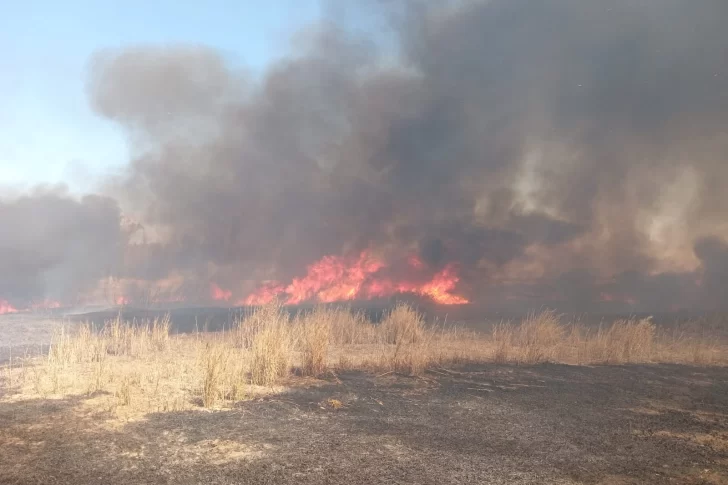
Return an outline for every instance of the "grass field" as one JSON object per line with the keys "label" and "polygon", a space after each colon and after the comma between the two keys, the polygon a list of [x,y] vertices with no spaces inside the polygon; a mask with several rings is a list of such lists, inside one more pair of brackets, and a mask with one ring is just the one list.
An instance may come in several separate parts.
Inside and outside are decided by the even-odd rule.
{"label": "grass field", "polygon": [[[305,400],[305,419],[316,419],[309,429],[321,431],[318,419],[337,412],[352,413],[365,400],[372,405],[361,412],[384,412],[384,402],[391,397],[401,409],[417,412],[438,408],[443,414],[467,401],[480,413],[505,413],[500,419],[517,419],[482,400],[505,392],[510,400],[523,393],[521,407],[543,400],[543,416],[549,423],[565,395],[589,401],[560,418],[571,434],[563,440],[581,442],[590,433],[603,433],[609,429],[578,429],[572,419],[585,412],[600,414],[598,400],[612,401],[604,386],[613,386],[612,392],[635,394],[603,412],[621,416],[620,429],[633,423],[638,427],[626,431],[634,440],[648,432],[650,440],[696,446],[711,452],[693,461],[703,469],[687,466],[660,472],[693,483],[723,483],[728,462],[728,399],[725,394],[727,356],[725,342],[695,325],[662,329],[648,319],[626,319],[599,327],[565,321],[552,311],[535,314],[516,322],[500,322],[484,333],[430,321],[404,303],[393,308],[376,324],[345,308],[321,307],[292,316],[273,303],[242,317],[223,332],[172,334],[170,318],[141,321],[110,320],[98,328],[88,324],[55,328],[50,344],[40,356],[17,354],[0,369],[0,416],[6,424],[0,434],[4,458],[0,458],[0,483],[53,483],[53,466],[36,476],[24,474],[37,463],[54,462],[54,433],[67,434],[70,422],[91,446],[111,432],[114,442],[139,439],[134,452],[143,455],[155,437],[135,438],[123,430],[140,429],[153,420],[158,439],[174,441],[174,415],[186,423],[185,435],[208,432],[196,427],[201,413],[213,411],[225,423],[230,414],[244,418],[245,412],[278,413],[281,402],[300,411]],[[155,453],[189,453],[226,463],[269,454],[258,439],[255,446],[242,443],[228,436],[193,452],[181,441]],[[629,470],[616,482],[594,482],[593,477],[609,477],[586,462],[583,474],[570,468],[563,481],[546,469],[540,483],[631,483]],[[137,475],[117,470],[119,483],[145,481],[163,483],[156,467],[183,457],[147,456],[142,462],[150,469]],[[643,429],[639,422],[659,416],[675,417],[673,412],[688,413],[702,423],[693,428],[680,425]],[[99,456],[66,477],[76,483],[97,483],[82,474],[102,466],[106,459]],[[675,401],[668,388],[671,373],[691,382],[677,382],[688,389],[686,401]],[[99,453],[112,453],[124,463],[129,451],[100,449]],[[425,418],[422,426],[449,426],[440,418]],[[288,426],[295,412],[273,426]],[[527,419],[539,420],[537,404]],[[297,421],[294,428],[306,434],[308,428]],[[453,389],[442,397],[431,389]],[[509,483],[531,483],[526,475]],[[196,477],[218,483],[212,474]],[[293,480],[294,475],[284,475],[279,481]],[[549,440],[537,432],[545,447]]]}

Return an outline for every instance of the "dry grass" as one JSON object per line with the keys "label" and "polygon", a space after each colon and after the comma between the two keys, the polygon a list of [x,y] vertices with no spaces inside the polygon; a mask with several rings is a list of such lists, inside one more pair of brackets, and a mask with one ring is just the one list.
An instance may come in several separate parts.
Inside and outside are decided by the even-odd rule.
{"label": "dry grass", "polygon": [[492,333],[492,342],[494,347],[493,354],[493,361],[497,363],[505,363],[509,360],[513,346],[513,324],[501,322],[493,326]]}
{"label": "dry grass", "polygon": [[390,311],[386,313],[379,327],[381,352],[379,362],[380,369],[404,373],[412,375],[420,375],[437,360],[436,340],[439,335],[436,329],[426,329],[423,315],[406,304],[398,304]]}
{"label": "dry grass", "polygon": [[423,315],[418,312],[406,304],[401,303],[396,305],[393,309],[385,314],[379,328],[383,343],[398,345],[414,343],[423,338],[425,332]]}
{"label": "dry grass", "polygon": [[202,386],[202,402],[204,407],[208,408],[213,406],[221,396],[221,388],[224,372],[228,363],[228,349],[224,346],[207,343],[202,358],[202,369],[203,373]]}
{"label": "dry grass", "polygon": [[250,386],[248,380],[249,354],[239,349],[224,334],[220,336],[214,336],[204,343],[204,347],[199,351],[198,366],[201,373],[199,378],[201,382],[200,389],[200,396],[203,407],[210,408],[225,402],[235,402],[243,400],[247,397]]}
{"label": "dry grass", "polygon": [[564,340],[564,328],[560,321],[559,316],[551,311],[546,311],[540,314],[530,314],[523,320],[514,333],[515,345],[521,351],[517,354],[519,362],[527,364],[536,364],[556,360],[560,345]]}
{"label": "dry grass", "polygon": [[491,333],[492,361],[499,363],[513,362],[532,365],[547,362],[560,362],[572,364],[616,364],[662,362],[689,363],[697,364],[711,362],[716,358],[714,350],[707,346],[703,340],[685,339],[679,341],[671,340],[665,335],[658,335],[657,328],[650,318],[618,320],[609,325],[600,325],[594,328],[576,322],[564,323],[559,315],[551,311],[546,311],[539,314],[531,314],[518,324],[507,322],[494,325]]}
{"label": "dry grass", "polygon": [[318,313],[320,315],[324,313],[328,314],[327,318],[330,322],[331,326],[330,333],[330,344],[338,346],[343,346],[357,344],[372,344],[378,342],[378,335],[377,326],[370,322],[364,314],[360,312],[353,312],[346,308],[322,308]]}
{"label": "dry grass", "polygon": [[299,315],[294,322],[293,328],[298,329],[300,351],[302,355],[302,364],[301,368],[304,375],[318,376],[326,372],[328,360],[328,352],[332,330],[336,324],[340,312],[328,312],[324,307],[319,307],[312,312]]}
{"label": "dry grass", "polygon": [[[254,323],[255,330],[250,338],[251,366],[251,382],[256,385],[269,386],[275,384],[289,373],[292,363],[292,354],[294,342],[294,338],[288,316],[278,304],[274,303],[254,312],[250,318]],[[242,326],[246,326],[244,321]]]}
{"label": "dry grass", "polygon": [[148,412],[222,406],[265,392],[273,392],[300,368],[302,375],[319,377],[331,370],[361,369],[382,374],[393,372],[420,376],[428,370],[462,362],[490,362],[535,365],[546,362],[605,365],[667,362],[700,365],[727,365],[726,345],[703,328],[692,325],[661,330],[649,319],[628,319],[595,327],[567,321],[553,311],[530,315],[519,322],[500,322],[487,333],[428,322],[418,310],[403,304],[393,307],[378,324],[346,308],[319,307],[291,318],[279,304],[269,304],[239,319],[230,332],[170,336],[170,317],[149,321],[125,321],[119,316],[99,328],[85,323],[72,330],[66,327],[58,329],[46,354],[40,358],[12,358],[4,367],[0,381],[7,390],[6,395],[45,398],[85,393],[105,400],[108,411],[125,417]]}
{"label": "dry grass", "polygon": [[117,318],[107,322],[99,331],[89,323],[81,324],[73,335],[66,326],[58,328],[54,333],[48,355],[48,362],[65,367],[73,363],[95,362],[105,359],[109,354],[120,356],[143,357],[152,352],[166,350],[169,344],[171,320],[169,315],[149,321],[139,321],[124,322],[120,314]]}
{"label": "dry grass", "polygon": [[646,362],[651,360],[654,344],[656,328],[649,318],[641,320],[622,320],[615,322],[607,328],[600,326],[594,337],[586,340],[588,348],[586,354],[586,358],[593,362],[599,363],[614,364],[636,362]]}

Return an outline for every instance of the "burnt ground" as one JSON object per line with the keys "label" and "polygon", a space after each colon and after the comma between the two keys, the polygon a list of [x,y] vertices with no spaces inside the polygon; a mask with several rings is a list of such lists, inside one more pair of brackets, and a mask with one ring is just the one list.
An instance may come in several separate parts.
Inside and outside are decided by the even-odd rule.
{"label": "burnt ground", "polygon": [[147,415],[144,419],[104,426],[103,411],[90,411],[83,402],[93,397],[81,396],[60,400],[38,400],[0,404],[0,483],[29,484],[41,483],[106,484],[146,483],[267,484],[447,484],[451,483],[534,484],[700,484],[728,483],[728,369],[667,365],[598,367],[481,365],[429,372],[424,378],[351,372],[294,388],[283,394],[241,403],[232,410],[171,412]]}

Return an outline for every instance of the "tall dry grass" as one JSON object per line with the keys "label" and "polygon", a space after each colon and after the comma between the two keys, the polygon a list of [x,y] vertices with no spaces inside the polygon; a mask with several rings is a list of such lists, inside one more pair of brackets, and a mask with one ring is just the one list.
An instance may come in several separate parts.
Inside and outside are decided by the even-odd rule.
{"label": "tall dry grass", "polygon": [[102,328],[98,330],[92,323],[81,323],[73,334],[65,325],[54,331],[48,353],[48,361],[58,365],[65,366],[73,363],[96,362],[105,359],[108,354],[121,356],[142,357],[152,352],[165,350],[169,344],[171,319],[168,314],[162,317],[151,320],[124,322],[120,314],[116,319],[107,321]]}
{"label": "tall dry grass", "polygon": [[196,340],[197,350],[195,354],[198,387],[196,394],[204,408],[211,408],[221,403],[242,401],[248,395],[250,386],[249,377],[249,369],[250,365],[249,356],[250,352],[237,346],[237,341],[230,332],[208,334],[204,339]]}
{"label": "tall dry grass", "polygon": [[653,360],[656,329],[650,318],[638,320],[620,320],[615,322],[607,327],[600,326],[592,338],[583,338],[586,349],[584,360],[594,363],[615,364],[639,362],[648,362]]}
{"label": "tall dry grass", "polygon": [[560,345],[564,340],[564,328],[558,315],[552,311],[545,311],[539,314],[531,313],[523,320],[514,333],[515,346],[520,350],[517,354],[519,362],[527,364],[536,364],[555,361],[559,355]]}
{"label": "tall dry grass", "polygon": [[529,315],[521,321],[496,323],[488,333],[427,321],[422,313],[405,304],[395,305],[377,324],[347,308],[320,306],[291,318],[287,310],[277,303],[271,303],[238,319],[231,330],[224,332],[171,336],[169,316],[149,321],[125,321],[119,316],[98,328],[88,324],[58,328],[45,357],[32,365],[5,365],[3,381],[5,389],[25,388],[27,392],[45,397],[83,392],[112,396],[115,407],[131,412],[137,409],[157,410],[184,409],[188,406],[214,407],[243,399],[258,392],[271,392],[297,369],[307,376],[322,376],[330,370],[360,369],[383,374],[393,372],[419,376],[430,369],[462,362],[489,362],[534,365],[549,362],[604,365],[669,362],[702,365],[728,365],[726,342],[715,339],[711,329],[693,324],[666,328],[655,325],[651,319],[627,319],[596,326],[570,321],[551,311]]}
{"label": "tall dry grass", "polygon": [[359,344],[372,344],[378,342],[378,334],[376,325],[369,321],[366,316],[361,312],[355,312],[345,307],[337,307],[329,308],[323,307],[318,311],[319,315],[328,314],[327,319],[330,323],[331,327],[330,332],[330,344],[340,346]]}
{"label": "tall dry grass", "polygon": [[248,341],[251,354],[251,382],[256,385],[270,386],[276,383],[288,374],[292,365],[292,355],[294,344],[294,335],[291,330],[290,320],[288,315],[279,303],[272,303],[257,310],[247,319],[241,322],[241,328],[247,329],[245,334]]}
{"label": "tall dry grass", "polygon": [[293,323],[293,327],[296,331],[297,339],[302,361],[301,368],[304,375],[315,376],[323,374],[327,368],[329,347],[333,328],[337,326],[338,318],[342,312],[336,311],[327,311],[324,307],[319,307],[310,312],[304,313],[297,316]]}
{"label": "tall dry grass", "polygon": [[513,325],[509,322],[499,322],[493,326],[491,333],[491,339],[493,346],[493,361],[497,363],[507,363],[511,357],[514,345],[513,340],[514,336]]}
{"label": "tall dry grass", "polygon": [[595,328],[584,325],[578,322],[564,323],[561,316],[552,311],[545,311],[539,314],[530,314],[518,324],[500,323],[493,326],[491,334],[492,350],[492,361],[500,363],[513,362],[532,365],[547,362],[559,362],[577,364],[618,364],[659,361],[659,351],[666,344],[658,345],[656,327],[650,319],[625,319],[616,321],[609,325],[600,325]]}
{"label": "tall dry grass", "polygon": [[403,303],[399,303],[391,310],[385,314],[379,328],[381,338],[383,343],[398,345],[411,343],[415,343],[423,338],[425,333],[424,316],[408,305]]}
{"label": "tall dry grass", "polygon": [[426,328],[424,316],[409,305],[401,303],[385,314],[378,328],[380,336],[380,354],[379,365],[381,369],[413,375],[420,375],[431,365],[436,361],[436,338],[438,334],[435,330]]}

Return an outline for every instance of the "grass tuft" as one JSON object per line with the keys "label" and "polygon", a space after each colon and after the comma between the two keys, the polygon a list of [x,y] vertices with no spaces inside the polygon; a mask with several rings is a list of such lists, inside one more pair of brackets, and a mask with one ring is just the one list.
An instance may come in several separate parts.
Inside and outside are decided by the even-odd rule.
{"label": "grass tuft", "polygon": [[228,365],[229,351],[224,344],[207,343],[201,360],[203,373],[202,392],[202,400],[204,408],[211,408],[222,396],[222,387],[225,371]]}
{"label": "grass tuft", "polygon": [[254,312],[251,317],[255,323],[248,328],[256,328],[250,339],[251,363],[251,382],[256,385],[270,386],[275,384],[289,373],[292,363],[293,335],[290,328],[289,317],[278,303],[271,303]]}
{"label": "grass tuft", "polygon": [[339,315],[337,311],[330,312],[320,306],[313,311],[298,316],[294,322],[293,328],[297,330],[299,335],[299,342],[302,355],[302,364],[301,368],[304,375],[313,376],[319,376],[325,372],[327,368],[329,344],[333,325]]}

